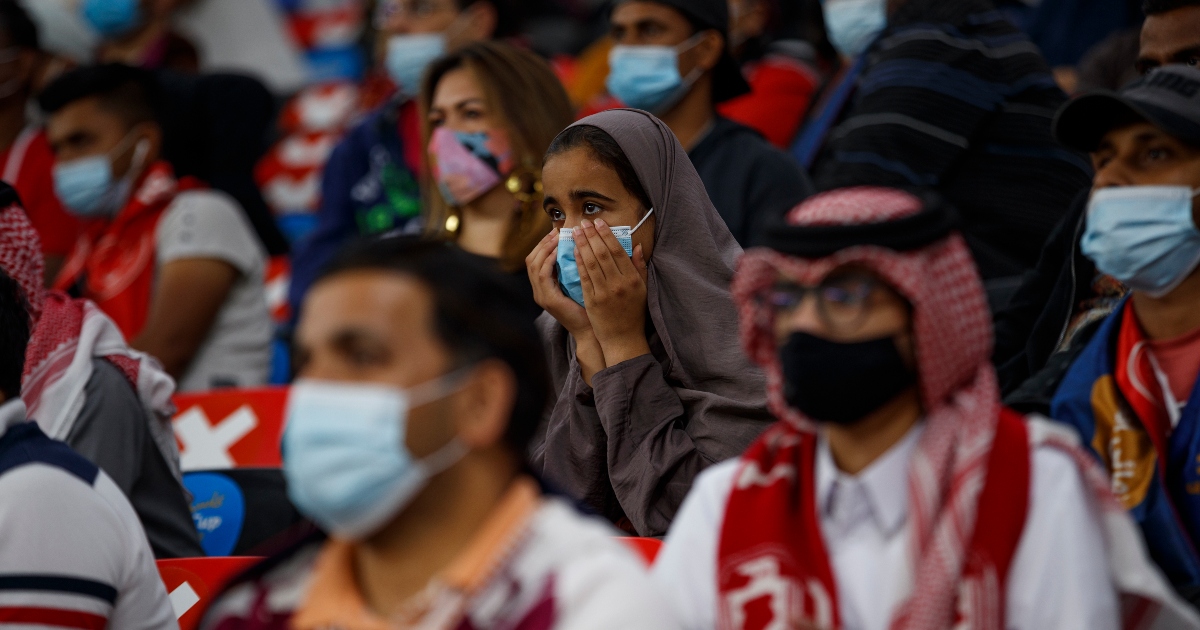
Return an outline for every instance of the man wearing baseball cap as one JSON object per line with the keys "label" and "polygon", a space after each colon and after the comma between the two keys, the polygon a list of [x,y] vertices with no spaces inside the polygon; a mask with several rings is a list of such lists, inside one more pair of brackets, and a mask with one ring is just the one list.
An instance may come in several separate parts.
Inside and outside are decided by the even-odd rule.
{"label": "man wearing baseball cap", "polygon": [[746,247],[769,221],[778,218],[813,192],[806,174],[793,159],[770,145],[758,132],[719,116],[714,106],[749,92],[749,87],[728,47],[729,9],[726,0],[616,0],[611,15],[611,34],[615,45],[610,57],[609,92],[627,106],[645,110],[664,120],[687,150],[714,204],[736,239]]}
{"label": "man wearing baseball cap", "polygon": [[1118,93],[1100,92],[1074,99],[1059,112],[1055,124],[1056,137],[1067,147],[1091,153],[1096,175],[1079,244],[1083,254],[1095,263],[1098,281],[1116,281],[1129,289],[1129,296],[1119,300],[1068,369],[1051,401],[1051,416],[1075,427],[1111,476],[1112,491],[1141,527],[1152,556],[1179,591],[1196,602],[1200,591],[1200,470],[1195,463],[1200,460],[1200,306],[1200,233],[1196,198],[1200,191],[1200,68],[1170,64],[1148,74]]}

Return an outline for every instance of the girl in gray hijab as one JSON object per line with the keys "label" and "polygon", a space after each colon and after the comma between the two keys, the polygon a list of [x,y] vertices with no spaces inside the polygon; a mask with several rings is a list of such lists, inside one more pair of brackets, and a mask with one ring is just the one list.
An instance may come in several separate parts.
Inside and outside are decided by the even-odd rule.
{"label": "girl in gray hijab", "polygon": [[614,110],[588,117],[563,131],[550,146],[543,165],[544,207],[555,227],[526,259],[537,302],[547,311],[539,320],[558,396],[545,427],[544,439],[535,447],[534,462],[547,479],[632,533],[644,536],[664,535],[697,474],[708,465],[739,455],[771,421],[766,409],[764,378],[742,353],[738,338],[738,317],[729,290],[736,259],[743,253],[709,199],[690,159],[669,128],[650,114],[636,110]]}

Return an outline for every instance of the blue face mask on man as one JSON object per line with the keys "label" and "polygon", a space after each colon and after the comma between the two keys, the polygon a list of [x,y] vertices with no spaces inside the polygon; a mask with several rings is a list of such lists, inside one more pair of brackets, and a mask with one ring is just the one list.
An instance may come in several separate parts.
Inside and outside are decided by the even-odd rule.
{"label": "blue face mask on man", "polygon": [[704,72],[700,67],[695,68],[686,78],[681,76],[678,65],[680,53],[690,49],[700,42],[704,33],[699,33],[678,46],[615,46],[609,55],[610,72],[605,85],[611,94],[629,107],[645,110],[655,114],[665,113],[680,102]]}
{"label": "blue face mask on man", "polygon": [[114,181],[112,166],[112,156],[124,152],[134,136],[132,130],[111,152],[56,164],[52,173],[56,195],[70,213],[81,218],[112,217],[124,207],[130,197],[136,175],[140,172],[149,149],[149,142],[143,138],[136,145],[129,172],[120,180]]}
{"label": "blue face mask on man", "polygon": [[887,0],[823,0],[823,13],[827,31],[831,44],[843,55],[850,57],[857,57],[865,52],[875,39],[887,27]]}
{"label": "blue face mask on man", "polygon": [[124,35],[134,30],[142,21],[142,16],[140,0],[84,0],[80,6],[81,16],[102,36],[108,38]]}
{"label": "blue face mask on man", "polygon": [[446,35],[442,33],[431,34],[413,34],[392,36],[388,39],[385,66],[389,76],[403,93],[410,96],[419,93],[420,83],[427,68],[447,51]]}
{"label": "blue face mask on man", "polygon": [[[559,243],[557,251],[557,261],[559,282],[564,294],[570,297],[581,306],[585,306],[582,286],[575,254],[575,244],[572,228],[562,228],[559,232]],[[611,231],[627,254],[632,258],[633,252],[632,235],[642,226],[654,211],[652,207],[635,227],[624,226],[610,227]]]}
{"label": "blue face mask on man", "polygon": [[305,380],[298,381],[291,390],[283,439],[284,469],[289,496],[298,509],[325,530],[348,540],[359,540],[377,531],[410,504],[434,476],[454,465],[466,455],[468,448],[455,438],[425,459],[415,459],[405,443],[410,409],[447,397],[457,391],[462,371],[405,390],[388,386]]}
{"label": "blue face mask on man", "polygon": [[1134,290],[1156,297],[1162,297],[1177,288],[1200,264],[1200,234],[1193,217],[1193,200],[1200,192],[1185,186],[1128,186],[1102,189],[1094,193],[1089,203],[1085,232],[1081,242],[1083,253],[1094,261],[1100,271],[1115,278]]}

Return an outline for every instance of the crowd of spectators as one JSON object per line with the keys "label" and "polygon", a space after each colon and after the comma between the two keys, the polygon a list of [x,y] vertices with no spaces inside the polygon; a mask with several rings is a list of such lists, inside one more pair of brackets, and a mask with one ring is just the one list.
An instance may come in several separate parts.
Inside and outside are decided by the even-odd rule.
{"label": "crowd of spectators", "polygon": [[[244,510],[272,513],[254,567],[205,595],[200,627],[210,630],[441,628],[851,629],[916,628],[1200,628],[1200,106],[1200,0],[0,0],[0,616],[3,627],[177,628],[182,603],[160,580],[154,561],[203,558],[208,547],[173,425],[179,397],[285,392],[279,462]],[[621,538],[663,545],[649,567]]]}

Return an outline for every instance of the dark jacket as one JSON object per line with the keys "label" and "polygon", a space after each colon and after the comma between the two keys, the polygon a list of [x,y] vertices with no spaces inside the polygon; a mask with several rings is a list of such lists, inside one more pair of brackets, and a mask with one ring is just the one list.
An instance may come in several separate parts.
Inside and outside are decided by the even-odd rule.
{"label": "dark jacket", "polygon": [[815,183],[821,191],[863,184],[938,191],[961,213],[964,233],[984,280],[1017,276],[1037,264],[1039,249],[1078,193],[1090,186],[1091,170],[1083,156],[1061,148],[1051,136],[1051,120],[1057,108],[1066,100],[1036,47],[985,0],[911,0],[892,15],[887,29],[870,49],[853,98],[836,127],[829,134],[813,169]]}
{"label": "dark jacket", "polygon": [[296,245],[292,266],[292,281],[289,298],[293,314],[298,314],[304,295],[321,270],[347,242],[356,237],[398,231],[414,231],[418,226],[421,204],[418,178],[419,166],[410,154],[421,145],[418,137],[401,138],[401,122],[415,115],[416,104],[411,101],[393,100],[374,112],[350,131],[335,148],[326,164],[322,182],[322,201],[317,213],[317,226],[309,236]]}
{"label": "dark jacket", "polygon": [[752,246],[765,225],[779,218],[813,193],[813,187],[808,177],[792,157],[773,147],[757,131],[719,116],[712,130],[688,154],[702,180],[713,204],[742,248]]}
{"label": "dark jacket", "polygon": [[1085,224],[1088,196],[1086,192],[1079,195],[1044,245],[1036,267],[1025,274],[1021,285],[1008,305],[995,316],[995,347],[993,361],[996,367],[1002,392],[1009,404],[1017,404],[1021,411],[1048,411],[1050,399],[1069,365],[1074,351],[1082,348],[1091,332],[1079,333],[1067,353],[1054,353],[1062,341],[1079,304],[1091,293],[1097,268],[1081,253],[1080,240]]}

